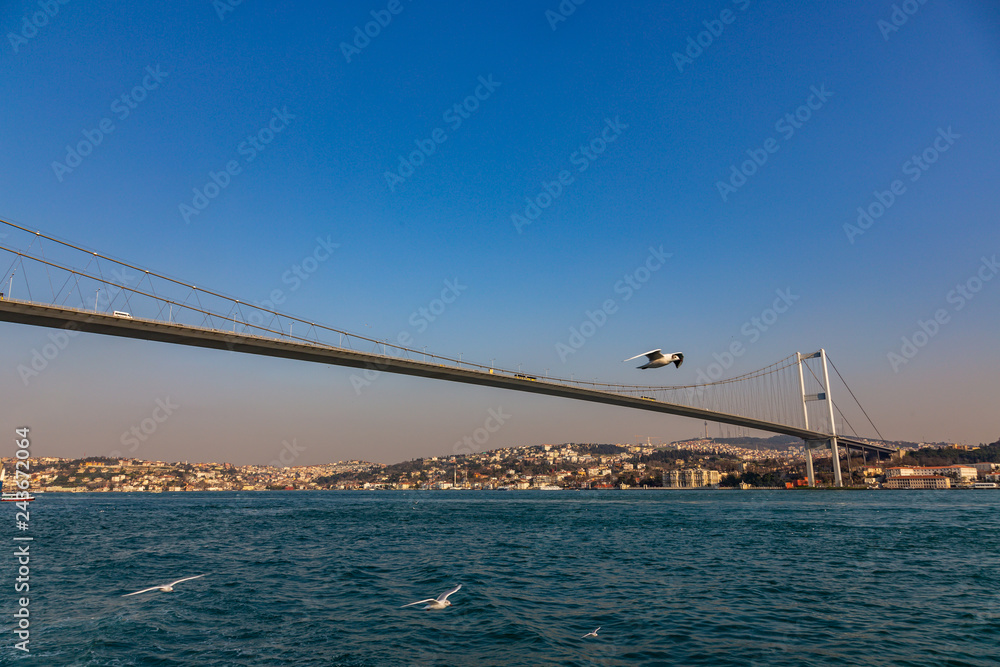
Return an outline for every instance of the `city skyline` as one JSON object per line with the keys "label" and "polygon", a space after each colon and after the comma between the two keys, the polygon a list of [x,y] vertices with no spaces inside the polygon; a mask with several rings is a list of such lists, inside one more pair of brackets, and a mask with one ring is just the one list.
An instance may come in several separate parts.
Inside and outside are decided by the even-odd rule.
{"label": "city skyline", "polygon": [[[981,3],[815,7],[734,1],[680,8],[517,3],[501,10],[453,5],[426,7],[403,0],[330,8],[303,2],[282,10],[245,4],[119,8],[111,3],[67,4],[33,24],[38,2],[16,2],[0,10],[8,66],[0,76],[11,91],[2,169],[3,219],[235,297],[376,339],[412,341],[412,348],[534,374],[642,384],[689,384],[716,367],[729,377],[825,347],[886,439],[974,444],[995,442],[996,333],[1000,323],[994,155],[1000,138],[992,111],[1000,100],[998,9]],[[386,374],[370,378],[348,369],[85,334],[75,336],[35,375],[22,372],[52,339],[53,330],[0,323],[0,395],[13,426],[31,425],[38,456],[126,455],[150,459],[267,463],[293,443],[299,461],[400,460],[454,451],[548,442],[629,442],[639,434],[670,441],[703,433],[701,421]],[[686,354],[683,367],[641,371],[620,360],[654,347]],[[0,253],[3,292],[10,281],[9,254]],[[850,403],[846,390],[833,385],[837,405]]]}
{"label": "city skyline", "polygon": [[[809,485],[804,446],[769,440],[738,438],[733,441],[693,440],[664,445],[569,443],[503,448],[475,453],[425,457],[401,462],[339,461],[315,465],[284,465],[295,461],[284,456],[265,465],[236,465],[226,462],[166,462],[127,457],[75,459],[40,457],[34,460],[36,492],[146,492],[303,490],[512,490],[691,488],[799,488]],[[1000,476],[1000,463],[995,463],[999,442],[979,448],[900,443],[910,445],[887,457],[857,454],[841,464],[847,471],[847,486],[855,488],[967,488],[979,482],[992,489]],[[836,482],[829,456],[815,460],[825,470],[816,481],[821,486]],[[2,460],[5,468],[16,460]]]}

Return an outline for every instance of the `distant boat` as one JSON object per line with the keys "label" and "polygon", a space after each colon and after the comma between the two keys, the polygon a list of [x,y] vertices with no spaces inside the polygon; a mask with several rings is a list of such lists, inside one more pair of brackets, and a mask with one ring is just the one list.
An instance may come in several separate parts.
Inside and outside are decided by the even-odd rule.
{"label": "distant boat", "polygon": [[[16,493],[12,493],[2,492],[2,497],[0,500],[7,502],[16,502],[31,501],[35,498],[29,494],[27,497],[23,497]],[[1,491],[4,484],[6,469],[4,468],[0,468],[0,489]]]}

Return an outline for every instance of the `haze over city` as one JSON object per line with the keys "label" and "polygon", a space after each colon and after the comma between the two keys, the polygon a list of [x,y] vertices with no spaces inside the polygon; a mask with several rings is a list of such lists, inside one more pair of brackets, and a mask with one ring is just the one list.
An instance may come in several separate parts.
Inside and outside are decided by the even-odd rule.
{"label": "haze over city", "polygon": [[[989,444],[999,436],[996,412],[1000,283],[997,172],[1000,59],[997,6],[983,2],[886,4],[805,7],[740,0],[675,7],[591,3],[431,6],[403,1],[366,5],[192,3],[126,7],[107,2],[61,4],[42,26],[31,23],[39,3],[17,1],[0,9],[5,41],[4,161],[0,168],[0,218],[205,288],[376,339],[533,375],[654,385],[691,384],[752,371],[792,354],[825,348],[886,439]],[[0,396],[8,421],[31,425],[36,456],[128,455],[145,459],[268,463],[294,443],[297,465],[352,459],[384,462],[455,453],[457,444],[491,424],[481,449],[548,443],[670,441],[705,433],[703,422],[554,398],[346,368],[87,334],[61,341],[58,354],[40,357],[54,330],[0,322]],[[684,365],[641,371],[621,360],[654,348],[685,353]],[[21,299],[10,253],[0,253],[1,291]],[[837,382],[833,398],[847,410],[851,399]],[[2,247],[25,239],[0,228]],[[709,436],[737,432],[710,423]],[[126,272],[115,279],[133,285],[141,276]],[[876,435],[859,419],[861,435]]]}

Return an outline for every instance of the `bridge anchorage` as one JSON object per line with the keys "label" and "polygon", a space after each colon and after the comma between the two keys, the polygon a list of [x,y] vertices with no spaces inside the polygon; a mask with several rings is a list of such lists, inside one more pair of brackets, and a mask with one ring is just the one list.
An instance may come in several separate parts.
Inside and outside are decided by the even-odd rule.
{"label": "bridge anchorage", "polygon": [[[824,350],[809,354],[796,353],[764,368],[732,378],[700,384],[660,386],[591,382],[535,375],[423,352],[261,307],[142,268],[2,220],[0,226],[9,232],[0,245],[0,300],[0,321],[47,327],[68,328],[86,332],[353,367],[567,398],[712,421],[741,432],[760,431],[794,436],[803,440],[809,484],[814,486],[813,451],[830,449],[835,486],[843,486],[839,450],[845,449],[849,469],[851,449],[890,455],[896,450],[882,440],[874,442],[861,438],[832,398],[828,364],[832,366],[861,411],[868,416]],[[849,436],[837,427],[839,422],[853,433]]]}

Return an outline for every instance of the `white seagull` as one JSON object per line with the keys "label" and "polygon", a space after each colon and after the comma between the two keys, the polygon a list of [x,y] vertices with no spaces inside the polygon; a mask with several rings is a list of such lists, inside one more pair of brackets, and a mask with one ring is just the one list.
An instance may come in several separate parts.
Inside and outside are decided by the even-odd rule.
{"label": "white seagull", "polygon": [[461,583],[458,586],[440,595],[436,599],[431,598],[404,605],[401,608],[429,602],[423,609],[425,610],[438,609],[443,609],[453,604],[447,600],[449,596],[461,589]]}
{"label": "white seagull", "polygon": [[186,581],[202,577],[207,575],[202,574],[196,576],[184,578],[178,580],[166,585],[155,586],[128,594],[123,595],[123,597],[140,594],[149,591],[158,590],[162,592],[173,592],[176,584]]}
{"label": "white seagull", "polygon": [[640,354],[623,361],[629,361],[644,356],[648,358],[649,362],[636,368],[642,369],[657,368],[674,363],[678,369],[683,362],[684,357],[683,353],[674,353],[666,355],[662,354],[660,349],[656,349],[645,353]]}
{"label": "white seagull", "polygon": [[580,638],[594,637],[598,637],[597,633],[601,628],[601,626],[600,626],[593,631],[589,633]]}

